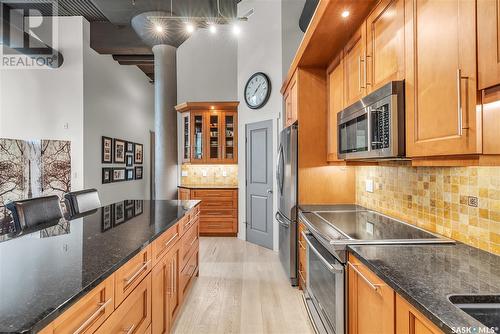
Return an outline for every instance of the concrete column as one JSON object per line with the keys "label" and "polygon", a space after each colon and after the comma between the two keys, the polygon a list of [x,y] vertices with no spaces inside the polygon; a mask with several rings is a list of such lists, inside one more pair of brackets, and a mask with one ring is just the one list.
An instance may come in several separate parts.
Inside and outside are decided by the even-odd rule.
{"label": "concrete column", "polygon": [[176,48],[172,46],[163,44],[153,46],[155,73],[155,199],[175,199],[177,195],[178,169],[177,140],[177,115],[174,107],[177,103],[176,55]]}

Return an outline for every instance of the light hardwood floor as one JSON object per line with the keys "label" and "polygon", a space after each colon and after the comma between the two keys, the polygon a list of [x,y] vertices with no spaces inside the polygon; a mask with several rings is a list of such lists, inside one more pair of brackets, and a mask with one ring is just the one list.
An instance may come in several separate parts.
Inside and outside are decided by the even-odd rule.
{"label": "light hardwood floor", "polygon": [[299,290],[290,286],[284,271],[280,264],[278,254],[272,251],[235,238],[214,238],[202,237],[200,243],[200,274],[194,283],[184,303],[173,329],[173,333],[277,333],[313,333]]}

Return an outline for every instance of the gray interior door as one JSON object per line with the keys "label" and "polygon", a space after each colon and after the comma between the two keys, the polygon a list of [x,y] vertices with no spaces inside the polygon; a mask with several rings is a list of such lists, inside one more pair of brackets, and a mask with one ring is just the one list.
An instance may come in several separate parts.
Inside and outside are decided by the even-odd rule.
{"label": "gray interior door", "polygon": [[246,240],[273,250],[273,185],[272,168],[273,164],[272,157],[272,120],[259,122],[246,125]]}

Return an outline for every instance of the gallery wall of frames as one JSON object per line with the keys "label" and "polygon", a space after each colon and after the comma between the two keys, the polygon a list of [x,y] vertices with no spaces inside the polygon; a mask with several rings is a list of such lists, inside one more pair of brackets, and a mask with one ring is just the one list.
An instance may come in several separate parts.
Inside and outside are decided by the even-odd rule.
{"label": "gallery wall of frames", "polygon": [[101,153],[102,151],[102,164],[124,165],[125,166],[103,167],[102,170],[102,184],[126,181],[139,180],[143,178],[143,172],[144,148],[143,144],[133,142],[120,139],[102,136]]}

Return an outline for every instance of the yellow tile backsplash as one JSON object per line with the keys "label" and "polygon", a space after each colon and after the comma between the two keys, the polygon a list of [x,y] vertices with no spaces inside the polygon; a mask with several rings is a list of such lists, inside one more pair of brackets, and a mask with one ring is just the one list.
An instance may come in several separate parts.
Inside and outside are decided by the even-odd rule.
{"label": "yellow tile backsplash", "polygon": [[[181,185],[190,185],[233,186],[238,186],[238,165],[195,165],[183,164],[181,167]],[[188,176],[183,176],[186,172]],[[223,175],[225,171],[226,176]]]}
{"label": "yellow tile backsplash", "polygon": [[[500,255],[500,167],[413,167],[401,165],[387,166],[364,166],[356,167],[356,203],[363,206],[403,220],[423,228],[460,241],[475,247]],[[373,193],[365,191],[366,180],[373,180],[374,186]],[[474,206],[474,197],[477,198],[477,207]]]}

